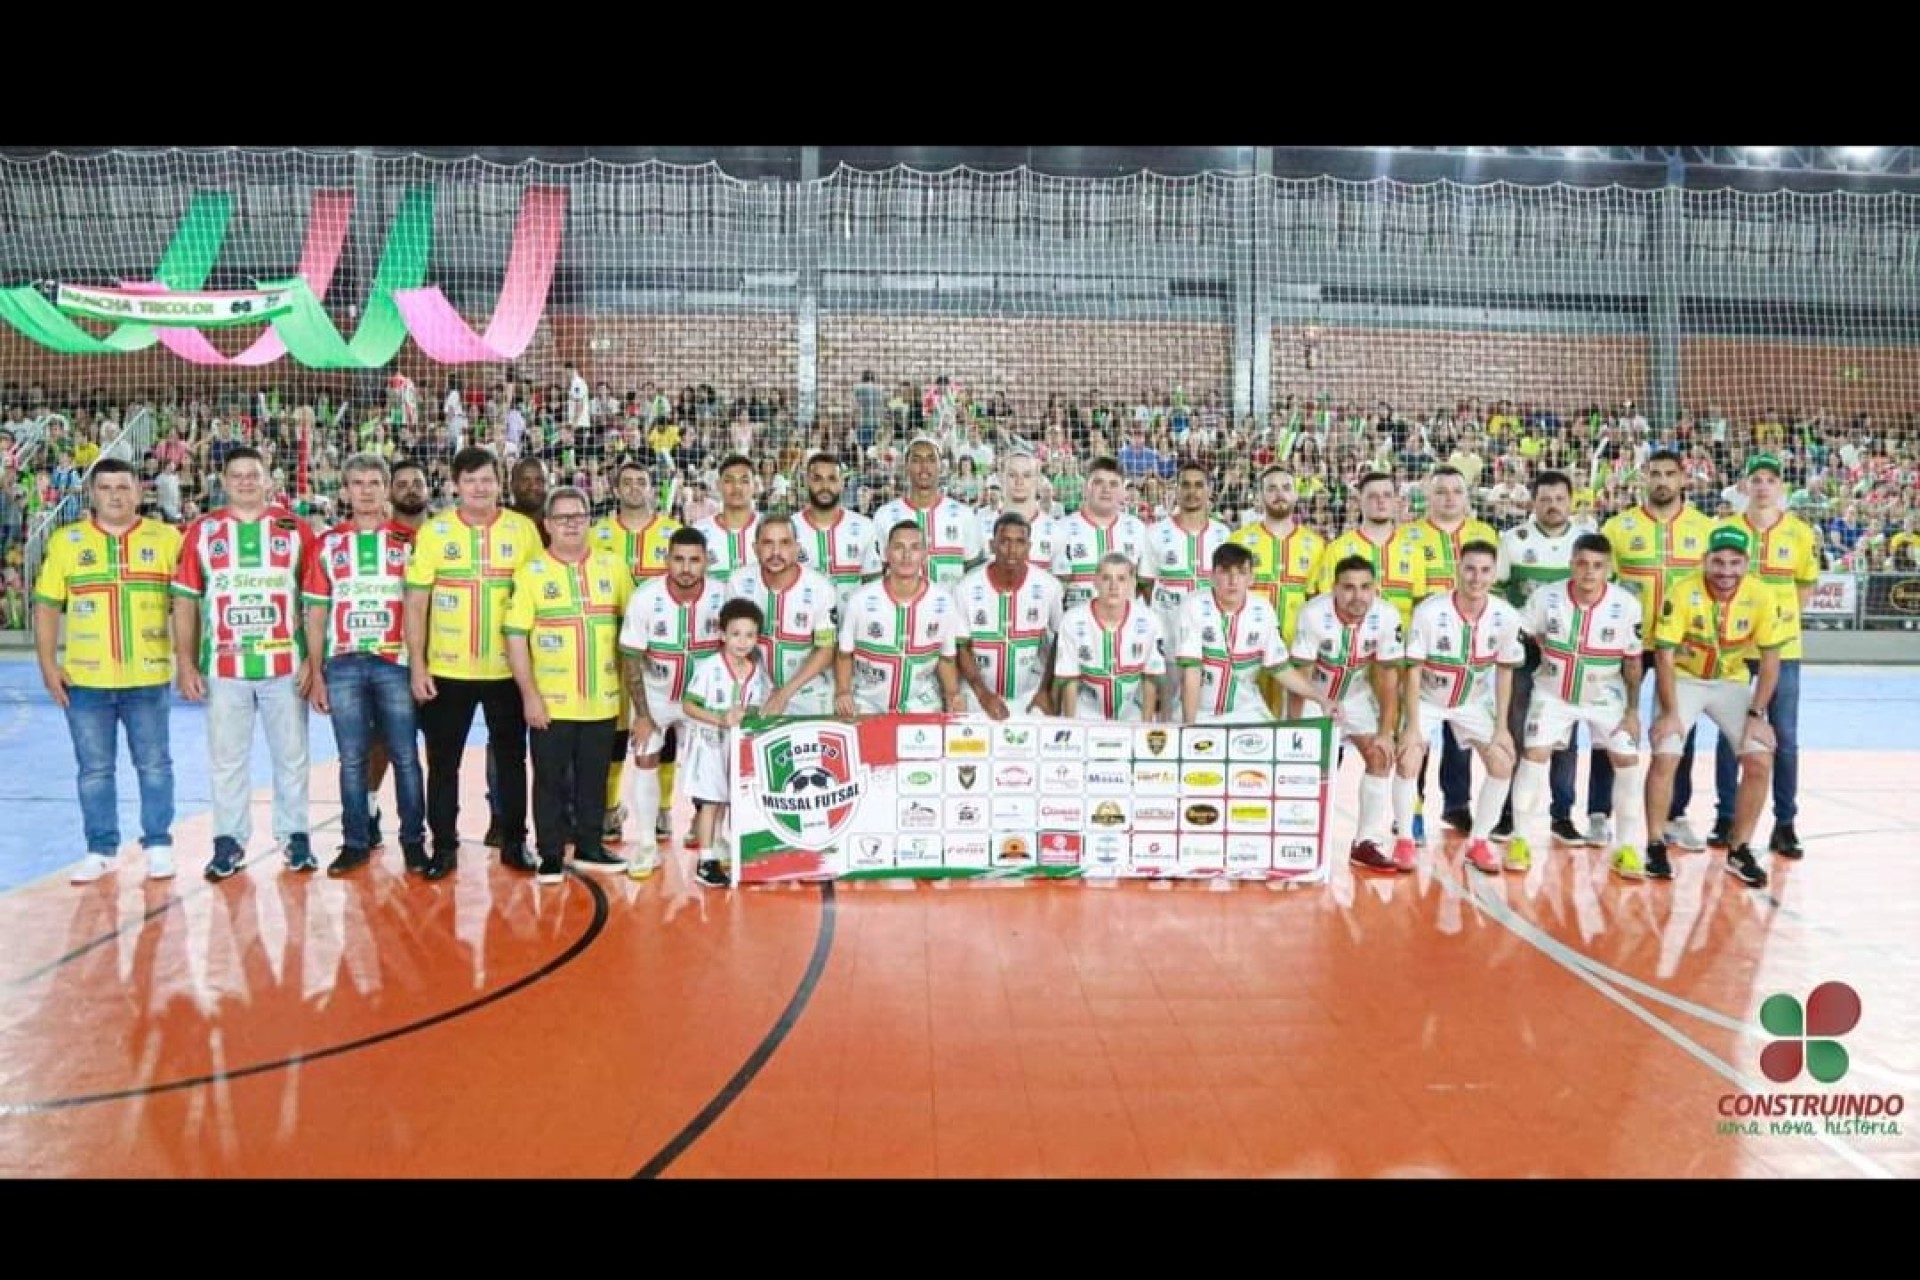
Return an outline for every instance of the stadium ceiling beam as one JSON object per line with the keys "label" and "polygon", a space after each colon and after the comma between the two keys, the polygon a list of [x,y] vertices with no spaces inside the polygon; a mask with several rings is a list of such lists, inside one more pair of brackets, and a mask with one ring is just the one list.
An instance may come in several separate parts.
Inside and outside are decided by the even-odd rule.
{"label": "stadium ceiling beam", "polygon": [[1382,147],[1377,150],[1462,157],[1513,157],[1559,161],[1586,160],[1628,164],[1667,165],[1676,159],[1691,167],[1831,174],[1876,174],[1899,177],[1920,176],[1920,147],[1851,148],[1847,147],[1779,147],[1764,151],[1751,147],[1613,146],[1599,147],[1503,147]]}

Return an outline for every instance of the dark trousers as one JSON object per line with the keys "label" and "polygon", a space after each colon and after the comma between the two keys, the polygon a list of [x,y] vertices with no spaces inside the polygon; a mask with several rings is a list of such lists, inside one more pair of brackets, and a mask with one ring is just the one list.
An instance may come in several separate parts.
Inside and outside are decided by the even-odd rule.
{"label": "dark trousers", "polygon": [[488,729],[490,749],[499,761],[499,784],[496,790],[500,811],[499,823],[504,847],[525,846],[528,798],[526,784],[526,732],[521,695],[513,680],[477,681],[435,676],[437,696],[420,707],[420,720],[426,737],[428,822],[436,852],[453,850],[458,846],[459,775],[467,737],[476,707],[482,709]]}
{"label": "dark trousers", "polygon": [[593,721],[553,721],[547,729],[533,729],[530,734],[533,769],[533,815],[538,848],[543,858],[560,858],[567,843],[575,844],[575,857],[601,850],[605,812],[605,794],[613,747],[617,734],[615,719]]}

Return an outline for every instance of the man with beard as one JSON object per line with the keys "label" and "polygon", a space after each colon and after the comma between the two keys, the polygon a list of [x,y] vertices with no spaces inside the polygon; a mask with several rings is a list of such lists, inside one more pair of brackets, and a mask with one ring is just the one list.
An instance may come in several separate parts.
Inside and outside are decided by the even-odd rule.
{"label": "man with beard", "polygon": [[[1253,555],[1252,592],[1265,598],[1278,618],[1283,645],[1291,643],[1299,610],[1310,597],[1326,544],[1320,534],[1298,522],[1295,516],[1298,498],[1296,478],[1284,465],[1266,467],[1259,476],[1259,495],[1263,511],[1262,518],[1235,531],[1229,540],[1248,549]],[[1277,682],[1263,673],[1259,682],[1264,700],[1275,716],[1298,712],[1298,701],[1285,698]]]}
{"label": "man with beard", "polygon": [[799,565],[828,577],[836,591],[836,607],[842,608],[854,589],[880,572],[879,553],[875,542],[873,521],[842,506],[843,481],[841,463],[829,454],[814,453],[803,468],[808,501],[795,524]]}
{"label": "man with beard", "polygon": [[[1726,871],[1750,887],[1765,887],[1769,880],[1748,845],[1768,793],[1777,738],[1769,718],[1780,687],[1781,651],[1798,637],[1798,606],[1784,603],[1758,573],[1748,577],[1750,537],[1743,525],[1723,525],[1710,534],[1704,572],[1675,584],[1656,629],[1656,718],[1650,735],[1653,755],[1645,790],[1650,813],[1665,805],[1685,733],[1703,713],[1712,719],[1724,740],[1737,745],[1740,762],[1737,803],[1729,825]],[[1644,874],[1655,879],[1672,878],[1664,841],[1649,841]],[[1757,676],[1749,688],[1749,662],[1757,665]]]}
{"label": "man with beard", "polygon": [[[594,548],[608,552],[626,566],[637,587],[666,573],[669,539],[681,526],[679,521],[658,512],[657,491],[652,474],[637,461],[622,461],[615,470],[616,510],[601,519],[590,532]],[[603,843],[622,843],[625,812],[620,800],[625,760],[630,746],[629,731],[632,707],[622,680],[622,700],[607,782]],[[676,742],[670,737],[663,750],[659,773],[662,813],[671,813]]]}
{"label": "man with beard", "polygon": [[833,585],[821,574],[800,564],[793,517],[771,514],[759,520],[755,544],[757,563],[734,575],[726,587],[726,598],[748,600],[760,609],[763,619],[759,640],[763,668],[772,691],[759,711],[763,716],[832,714],[832,685],[829,673],[835,659],[837,598]]}
{"label": "man with beard", "polygon": [[[427,473],[420,463],[410,458],[393,462],[388,497],[392,523],[415,536],[425,523],[430,509],[430,488]],[[369,857],[377,856],[384,848],[378,792],[388,774],[390,763],[384,739],[371,719],[368,728],[367,774]],[[425,864],[406,863],[409,874],[423,872]]]}
{"label": "man with beard", "polygon": [[[1213,552],[1229,539],[1229,529],[1211,514],[1212,484],[1207,470],[1191,462],[1181,466],[1177,474],[1175,511],[1148,527],[1148,550],[1140,565],[1140,585],[1161,624],[1169,657],[1177,655],[1179,648],[1179,620],[1183,603],[1190,594],[1209,585]],[[1184,691],[1175,662],[1169,662],[1163,677],[1159,703],[1177,723],[1187,718],[1178,710]]]}
{"label": "man with beard", "polygon": [[[1528,520],[1502,533],[1496,582],[1505,586],[1505,600],[1520,610],[1538,588],[1568,579],[1574,542],[1580,535],[1594,531],[1590,523],[1571,521],[1571,481],[1563,471],[1541,471],[1531,481],[1532,513]],[[1579,751],[1571,744],[1552,752],[1550,770],[1550,816],[1553,835],[1571,844],[1586,844],[1586,835],[1571,823]],[[1524,663],[1514,671],[1508,725],[1515,744],[1523,742],[1526,717],[1540,656],[1537,641],[1523,634]],[[1504,844],[1512,835],[1512,796],[1490,838]]]}
{"label": "man with beard", "polygon": [[[517,461],[510,471],[509,486],[511,509],[531,521],[539,533],[542,550],[550,546],[551,539],[546,527],[545,516],[549,479],[545,462],[541,458],[529,456]],[[488,847],[501,847],[501,805],[498,795],[498,768],[495,746],[490,729],[486,758],[487,801],[490,819],[484,842]]]}
{"label": "man with beard", "polygon": [[[623,658],[624,676],[633,711],[630,733],[633,755],[634,814],[644,843],[657,829],[662,814],[659,769],[666,734],[684,719],[682,700],[695,663],[720,648],[719,614],[727,592],[708,572],[710,550],[700,530],[681,528],[670,537],[667,574],[640,585],[628,603],[619,641]],[[629,861],[629,876],[644,878],[659,864],[659,851],[643,844]]]}
{"label": "man with beard", "polygon": [[[1642,471],[1646,489],[1644,502],[1609,518],[1602,531],[1614,548],[1618,584],[1634,595],[1641,605],[1643,621],[1643,671],[1654,670],[1655,632],[1670,591],[1679,581],[1702,570],[1715,520],[1686,502],[1684,463],[1678,452],[1663,450],[1650,455]],[[1665,844],[1696,852],[1708,844],[1696,834],[1686,817],[1692,797],[1694,731],[1691,725],[1674,773],[1669,809],[1662,825]],[[1609,755],[1601,743],[1594,744],[1591,758],[1588,804],[1589,830],[1583,843],[1600,845],[1608,842],[1608,826],[1614,807],[1614,772]],[[1649,813],[1650,832],[1659,816]]]}

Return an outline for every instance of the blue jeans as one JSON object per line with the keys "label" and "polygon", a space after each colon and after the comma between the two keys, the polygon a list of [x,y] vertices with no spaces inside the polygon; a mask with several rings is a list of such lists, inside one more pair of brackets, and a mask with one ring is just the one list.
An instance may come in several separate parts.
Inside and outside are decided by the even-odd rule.
{"label": "blue jeans", "polygon": [[[1773,815],[1776,825],[1792,824],[1797,816],[1798,754],[1798,712],[1801,682],[1801,659],[1781,661],[1778,682],[1766,716],[1776,738],[1772,782]],[[1738,764],[1734,749],[1722,735],[1716,750],[1716,818],[1731,823],[1738,784]],[[1757,675],[1758,660],[1748,660],[1748,670]]]}
{"label": "blue jeans", "polygon": [[347,654],[327,660],[325,673],[337,746],[344,846],[353,849],[368,849],[371,838],[367,769],[369,750],[376,732],[388,751],[399,811],[402,846],[425,843],[425,783],[417,748],[416,712],[408,669],[371,654]]}
{"label": "blue jeans", "polygon": [[118,726],[125,725],[128,747],[139,784],[143,848],[172,847],[171,826],[174,816],[174,779],[170,750],[171,685],[164,683],[136,688],[106,689],[71,686],[66,713],[78,768],[78,793],[88,853],[114,856],[120,847],[116,777]]}

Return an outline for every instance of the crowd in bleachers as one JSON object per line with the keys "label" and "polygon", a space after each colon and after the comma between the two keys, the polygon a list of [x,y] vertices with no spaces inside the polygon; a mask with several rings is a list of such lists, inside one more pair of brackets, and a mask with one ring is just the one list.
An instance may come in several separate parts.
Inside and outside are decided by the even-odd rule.
{"label": "crowd in bleachers", "polygon": [[569,400],[569,381],[477,383],[454,376],[432,393],[397,374],[373,401],[279,387],[150,391],[123,405],[104,389],[84,393],[9,383],[0,388],[0,546],[8,571],[7,624],[18,624],[22,543],[45,511],[71,518],[84,471],[141,404],[154,413],[153,444],[138,458],[146,513],[179,525],[219,503],[219,462],[242,442],[266,454],[278,492],[319,521],[337,511],[341,463],[357,450],[423,461],[437,496],[447,494],[447,463],[462,444],[491,445],[507,460],[536,455],[548,463],[553,483],[574,483],[592,496],[597,514],[614,508],[613,470],[626,457],[648,464],[677,516],[694,522],[718,507],[715,469],[725,456],[743,452],[759,467],[758,506],[772,512],[797,505],[796,467],[816,448],[843,461],[847,506],[868,513],[901,494],[906,443],[925,434],[942,444],[949,495],[991,510],[998,503],[997,462],[1011,451],[1033,452],[1042,467],[1041,500],[1060,514],[1077,509],[1088,462],[1113,455],[1127,474],[1127,503],[1145,519],[1166,512],[1177,466],[1192,459],[1213,473],[1216,510],[1231,523],[1255,514],[1254,478],[1271,462],[1288,461],[1298,474],[1302,519],[1327,532],[1349,525],[1349,482],[1372,469],[1400,478],[1408,515],[1418,515],[1425,492],[1414,482],[1443,462],[1467,477],[1477,513],[1502,529],[1525,516],[1529,476],[1547,468],[1575,476],[1574,509],[1601,520],[1636,501],[1637,468],[1655,448],[1676,448],[1686,457],[1690,501],[1710,515],[1738,510],[1740,467],[1750,450],[1777,452],[1786,468],[1791,507],[1819,528],[1829,569],[1920,568],[1920,414],[1899,421],[1767,408],[1740,420],[1712,403],[1684,411],[1674,424],[1653,424],[1635,403],[1554,407],[1474,400],[1424,411],[1402,406],[1281,398],[1264,420],[1233,418],[1219,391],[1191,394],[1179,387],[1120,393],[1094,388],[1016,406],[1007,389],[975,394],[951,378],[882,384],[869,373],[845,396],[824,397],[814,425],[803,424],[791,393],[755,387],[728,394],[712,386],[593,385],[583,424]]}

